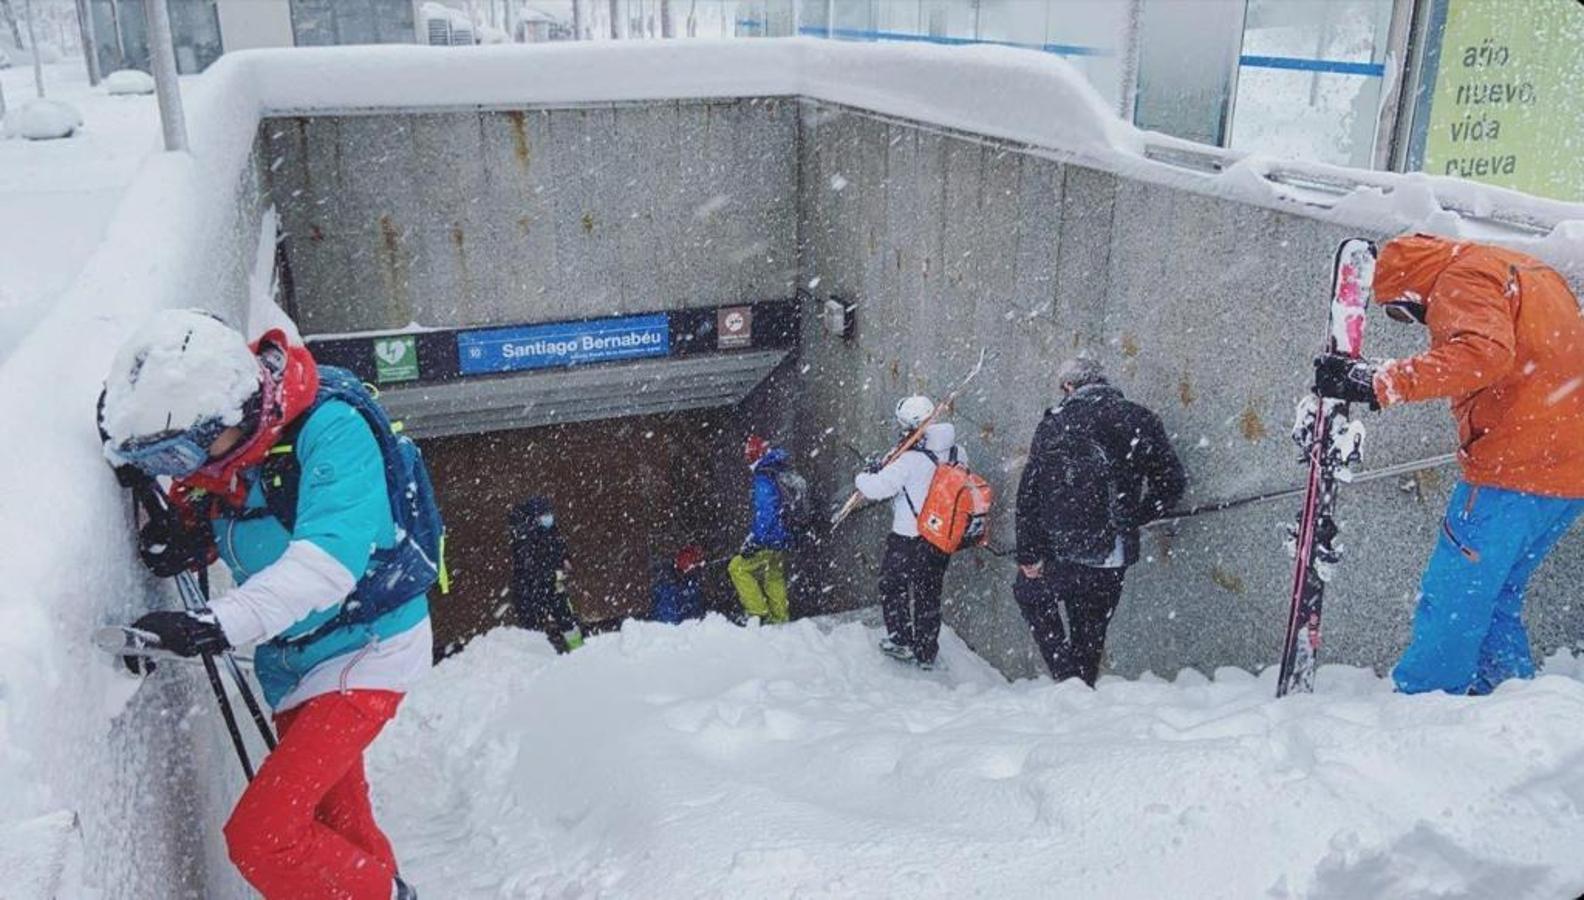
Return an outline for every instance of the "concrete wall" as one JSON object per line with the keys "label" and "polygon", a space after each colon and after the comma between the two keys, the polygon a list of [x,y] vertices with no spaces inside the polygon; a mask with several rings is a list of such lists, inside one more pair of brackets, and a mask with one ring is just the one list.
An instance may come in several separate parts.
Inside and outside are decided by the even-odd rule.
{"label": "concrete wall", "polygon": [[[855,466],[843,441],[875,453],[892,441],[890,411],[898,396],[918,390],[941,397],[986,348],[986,371],[959,405],[955,419],[962,442],[999,491],[995,544],[1011,547],[1013,494],[1034,426],[1057,395],[1054,367],[1081,347],[1100,355],[1129,396],[1159,411],[1190,474],[1189,506],[1298,485],[1305,472],[1286,433],[1324,331],[1332,255],[1345,230],[1296,215],[1135,181],[974,140],[806,100],[802,111],[800,265],[819,296],[838,294],[858,301],[858,338],[848,345],[812,326],[805,329],[801,450],[818,483],[832,493],[844,489]],[[1262,666],[1277,660],[1291,573],[1279,532],[1300,504],[1290,500],[1204,516],[1147,534],[1144,562],[1132,570],[1107,653],[1112,671],[1172,673],[1183,667]],[[1325,660],[1386,667],[1407,640],[1413,594],[1456,470],[1445,468],[1343,489],[1340,508],[1348,554],[1327,595]],[[947,619],[974,647],[1010,674],[1033,674],[1038,661],[1011,596],[1011,559],[977,551],[955,559],[947,582]],[[1584,615],[1569,600],[1584,570],[1584,534],[1573,534],[1538,575],[1531,593],[1530,620],[1541,649],[1572,644],[1584,630]],[[1456,438],[1444,405],[1430,404],[1368,417],[1367,470],[1452,450]],[[871,603],[886,515],[872,512],[843,527],[825,551],[833,605]],[[1371,317],[1370,355],[1402,355],[1422,347],[1423,332]]]}
{"label": "concrete wall", "polygon": [[796,107],[791,101],[743,100],[551,109],[269,118],[260,127],[273,201],[280,208],[295,285],[296,317],[307,335],[393,328],[413,323],[457,326],[568,319],[791,296],[795,277]]}
{"label": "concrete wall", "polygon": [[[309,335],[424,325],[481,325],[703,306],[812,291],[800,357],[754,395],[740,421],[788,442],[823,496],[843,497],[859,455],[890,445],[890,409],[902,393],[944,394],[986,349],[987,368],[954,417],[965,447],[999,490],[996,549],[1011,547],[1013,494],[1029,439],[1044,408],[1056,400],[1055,365],[1081,348],[1100,355],[1127,394],[1159,411],[1190,473],[1189,506],[1298,486],[1305,472],[1286,433],[1324,330],[1332,255],[1346,229],[1316,219],[1059,162],[1034,152],[810,100],[735,100],[606,105],[572,108],[275,118],[261,125],[261,164],[286,232],[298,320]],[[1151,530],[1111,634],[1109,665],[1120,673],[1270,664],[1278,655],[1291,569],[1280,535],[1298,500],[1243,507]],[[1456,471],[1446,467],[1344,489],[1340,507],[1349,553],[1328,595],[1326,660],[1386,667],[1405,643],[1415,587]],[[1033,674],[1037,658],[1010,595],[1013,564],[1002,554],[976,551],[955,561],[948,579],[948,621],[1008,674]],[[800,612],[831,610],[871,603],[886,514],[864,513],[801,561]],[[1431,457],[1452,449],[1455,434],[1443,407],[1427,404],[1368,419],[1367,469]],[[1541,649],[1571,644],[1584,625],[1565,590],[1584,569],[1584,537],[1572,536],[1536,579],[1530,617]],[[859,301],[857,339],[847,344],[818,327],[813,303],[833,293]],[[1368,352],[1389,357],[1415,352],[1425,335],[1374,316]],[[741,487],[716,465],[727,496]]]}

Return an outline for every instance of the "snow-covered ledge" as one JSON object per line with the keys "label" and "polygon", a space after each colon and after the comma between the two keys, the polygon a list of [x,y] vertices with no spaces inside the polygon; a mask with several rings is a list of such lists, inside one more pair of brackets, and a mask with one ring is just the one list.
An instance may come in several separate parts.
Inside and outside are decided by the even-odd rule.
{"label": "snow-covered ledge", "polygon": [[799,38],[754,40],[596,43],[456,48],[401,46],[250,51],[225,57],[215,70],[231,65],[244,69],[262,114],[306,114],[368,110],[504,107],[731,97],[800,96],[1015,144],[1039,153],[1135,179],[1197,191],[1372,231],[1422,230],[1501,242],[1526,249],[1584,279],[1584,207],[1443,176],[1391,173],[1285,160],[1214,148],[1135,128],[1119,119],[1073,67],[1052,55],[1005,47],[858,43]]}

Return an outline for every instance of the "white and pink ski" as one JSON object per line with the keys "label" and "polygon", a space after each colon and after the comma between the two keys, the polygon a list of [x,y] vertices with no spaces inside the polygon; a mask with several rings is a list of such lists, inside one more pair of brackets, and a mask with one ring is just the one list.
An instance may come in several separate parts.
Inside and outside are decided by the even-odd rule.
{"label": "white and pink ski", "polygon": [[[1364,426],[1350,419],[1348,403],[1310,394],[1300,402],[1293,437],[1302,449],[1310,469],[1303,507],[1288,540],[1296,560],[1289,613],[1277,689],[1278,698],[1294,691],[1312,692],[1321,638],[1321,620],[1324,589],[1341,554],[1334,517],[1336,482],[1348,480],[1352,465],[1359,461]],[[1325,352],[1359,358],[1362,354],[1367,305],[1371,294],[1377,247],[1369,240],[1354,238],[1342,241],[1336,255]]]}

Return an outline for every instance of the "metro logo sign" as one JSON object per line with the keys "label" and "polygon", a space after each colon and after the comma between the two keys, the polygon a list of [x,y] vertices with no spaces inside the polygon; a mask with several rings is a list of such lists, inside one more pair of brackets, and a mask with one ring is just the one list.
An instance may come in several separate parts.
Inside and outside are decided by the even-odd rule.
{"label": "metro logo sign", "polygon": [[752,306],[738,306],[718,309],[717,314],[717,349],[734,349],[752,346]]}

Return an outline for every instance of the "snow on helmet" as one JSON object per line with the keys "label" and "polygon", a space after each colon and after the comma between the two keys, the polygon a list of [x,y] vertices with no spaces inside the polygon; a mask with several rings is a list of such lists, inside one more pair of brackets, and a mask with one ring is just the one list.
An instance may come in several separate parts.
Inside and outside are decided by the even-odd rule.
{"label": "snow on helmet", "polygon": [[106,382],[101,426],[106,434],[105,453],[115,464],[131,463],[151,474],[180,476],[196,469],[207,456],[207,447],[228,427],[241,425],[248,429],[258,419],[261,397],[260,363],[242,335],[214,316],[199,310],[166,310],[154,316],[125,342],[116,355]]}
{"label": "snow on helmet", "polygon": [[919,427],[934,412],[935,404],[929,397],[922,395],[912,395],[899,401],[895,409],[895,417],[898,424],[903,428],[911,430]]}

